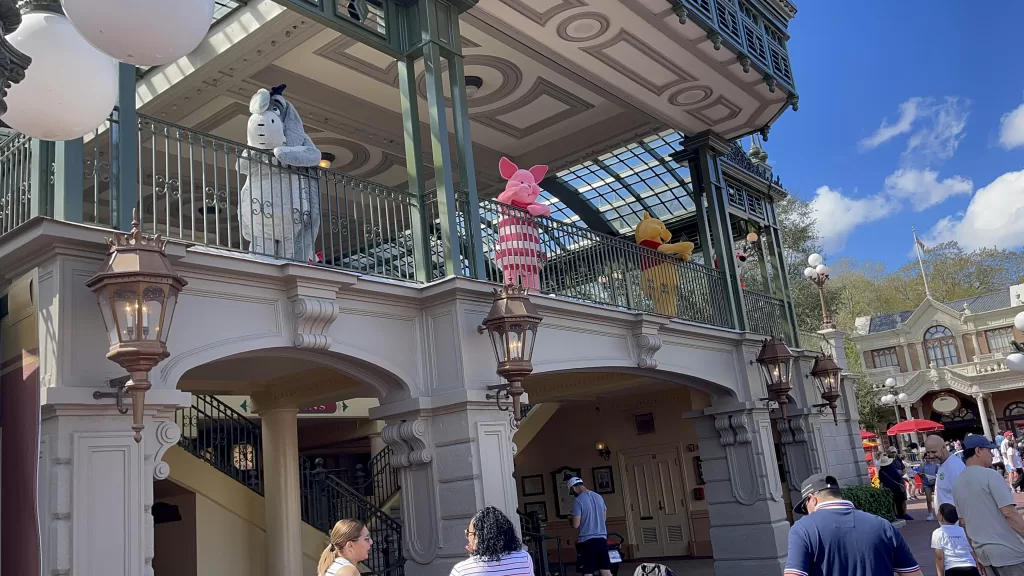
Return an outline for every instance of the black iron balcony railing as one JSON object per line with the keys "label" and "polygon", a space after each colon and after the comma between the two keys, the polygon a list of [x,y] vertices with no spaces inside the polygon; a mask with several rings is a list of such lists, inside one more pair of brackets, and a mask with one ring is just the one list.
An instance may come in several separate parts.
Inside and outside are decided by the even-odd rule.
{"label": "black iron balcony railing", "polygon": [[357,489],[376,506],[381,508],[397,493],[400,488],[397,469],[391,466],[390,459],[393,452],[391,446],[387,446],[371,458],[367,467],[357,465],[353,480],[350,484]]}
{"label": "black iron balcony railing", "polygon": [[762,6],[762,0],[677,0],[675,10],[682,17],[692,19],[707,31],[716,48],[726,45],[739,55],[741,64],[748,69],[753,63],[765,73],[773,92],[776,83],[785,87],[791,95],[795,95],[795,87],[787,47],[788,35],[784,32],[786,23]]}
{"label": "black iron balcony railing", "polygon": [[[124,181],[118,136],[122,131],[116,109],[107,123],[83,141],[77,167],[68,160],[59,166],[53,145],[16,134],[0,144],[0,234],[8,233],[34,216],[55,216],[101,226],[122,227],[133,205],[138,208],[143,230],[208,248],[322,265],[413,282],[428,282],[446,277],[452,270],[495,282],[531,280],[534,291],[627,310],[653,313],[716,327],[735,328],[727,311],[723,272],[642,247],[633,242],[546,217],[531,219],[526,212],[487,199],[471,209],[464,193],[456,193],[455,224],[460,260],[449,266],[436,194],[429,192],[422,197],[332,170],[284,167],[269,153],[198,131],[138,114],[138,141],[132,162],[137,172],[136,182]],[[777,301],[766,298],[745,298],[751,330],[765,335],[781,331],[759,318],[776,318]],[[538,241],[526,244],[501,235],[502,219],[531,220]],[[763,217],[766,199],[729,187],[729,204]],[[505,277],[505,270],[523,264],[517,253],[535,251],[538,267],[535,279]],[[470,216],[480,219],[480,231],[472,230]]]}
{"label": "black iron balcony railing", "polygon": [[[264,468],[261,427],[214,396],[193,395],[191,406],[178,410],[176,421],[183,431],[179,446],[260,495],[264,494]],[[365,565],[373,576],[402,576],[404,572],[401,524],[392,518],[359,490],[348,485],[335,474],[323,468],[320,459],[313,466],[303,457],[300,461],[300,497],[302,521],[328,533],[336,521],[345,518],[359,519],[367,524],[375,544]],[[381,452],[375,471],[383,480],[394,476],[394,482],[382,481],[382,485],[397,491],[397,474],[390,464],[390,449]]]}
{"label": "black iron balcony railing", "polygon": [[796,343],[793,332],[786,320],[786,305],[783,300],[753,291],[744,288],[743,292],[744,302],[746,307],[749,330],[758,334],[783,337],[786,341],[792,344]]}

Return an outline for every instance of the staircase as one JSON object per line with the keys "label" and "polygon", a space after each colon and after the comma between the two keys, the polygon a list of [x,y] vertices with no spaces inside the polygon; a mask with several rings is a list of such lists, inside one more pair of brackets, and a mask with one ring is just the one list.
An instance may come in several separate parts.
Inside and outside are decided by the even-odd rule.
{"label": "staircase", "polygon": [[[301,515],[303,521],[326,534],[336,521],[345,518],[359,519],[366,524],[374,541],[362,575],[385,576],[405,576],[401,524],[381,508],[393,500],[399,491],[397,471],[389,465],[391,450],[389,446],[372,458],[367,471],[358,466],[352,482],[341,471],[324,469],[319,458],[311,464],[307,458],[300,458]],[[176,421],[183,431],[179,445],[184,449],[263,497],[262,427],[213,396],[193,395],[192,406],[178,410]]]}

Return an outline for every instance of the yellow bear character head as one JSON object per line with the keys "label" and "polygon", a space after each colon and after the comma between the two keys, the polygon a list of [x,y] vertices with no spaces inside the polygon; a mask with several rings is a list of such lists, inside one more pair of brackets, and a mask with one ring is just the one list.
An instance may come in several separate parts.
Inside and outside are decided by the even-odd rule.
{"label": "yellow bear character head", "polygon": [[671,233],[660,219],[652,218],[646,210],[643,214],[643,218],[637,226],[635,230],[635,239],[638,244],[647,241],[652,241],[661,244],[668,242],[671,238]]}

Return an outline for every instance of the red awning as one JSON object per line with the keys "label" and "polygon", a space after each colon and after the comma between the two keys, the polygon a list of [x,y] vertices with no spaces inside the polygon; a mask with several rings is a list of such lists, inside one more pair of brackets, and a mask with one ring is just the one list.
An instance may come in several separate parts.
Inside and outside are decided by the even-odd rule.
{"label": "red awning", "polygon": [[862,440],[874,439],[878,437],[876,434],[866,430],[860,430],[860,436]]}
{"label": "red awning", "polygon": [[902,422],[888,429],[886,434],[890,435],[907,434],[917,432],[927,432],[943,430],[944,425],[929,420],[917,419],[914,419]]}

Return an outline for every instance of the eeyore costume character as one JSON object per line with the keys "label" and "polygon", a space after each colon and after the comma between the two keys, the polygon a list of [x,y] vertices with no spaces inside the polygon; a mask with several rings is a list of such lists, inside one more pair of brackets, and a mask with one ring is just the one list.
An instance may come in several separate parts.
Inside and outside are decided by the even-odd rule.
{"label": "eeyore costume character", "polygon": [[318,166],[321,154],[304,130],[303,124],[294,106],[283,97],[284,84],[269,90],[259,89],[250,101],[247,140],[249,146],[273,152],[269,154],[246,151],[238,159],[238,172],[248,177],[239,194],[239,219],[242,236],[250,242],[249,251],[259,254],[300,261],[313,262],[316,257],[315,242],[320,226],[320,204],[318,173],[302,168]]}

